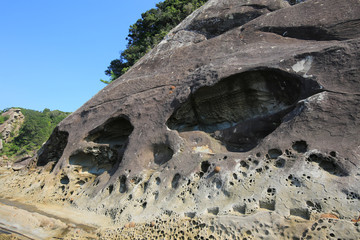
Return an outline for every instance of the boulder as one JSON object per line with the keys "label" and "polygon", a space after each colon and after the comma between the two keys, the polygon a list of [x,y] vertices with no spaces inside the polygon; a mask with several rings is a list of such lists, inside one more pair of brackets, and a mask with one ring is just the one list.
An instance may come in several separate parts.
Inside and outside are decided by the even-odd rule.
{"label": "boulder", "polygon": [[[359,227],[350,221],[358,217],[360,206],[360,139],[359,135],[360,117],[360,1],[311,0],[292,6],[285,1],[255,0],[210,0],[170,32],[162,42],[141,59],[125,74],[107,86],[75,112],[61,122],[38,154],[37,166],[50,168],[44,191],[54,201],[73,196],[72,202],[76,207],[90,210],[111,217],[115,224],[123,225],[133,221],[140,230],[118,228],[104,237],[143,238],[157,236],[220,238],[283,239],[317,238],[358,238]],[[144,223],[154,221],[158,231]],[[321,218],[325,213],[338,218]]]}

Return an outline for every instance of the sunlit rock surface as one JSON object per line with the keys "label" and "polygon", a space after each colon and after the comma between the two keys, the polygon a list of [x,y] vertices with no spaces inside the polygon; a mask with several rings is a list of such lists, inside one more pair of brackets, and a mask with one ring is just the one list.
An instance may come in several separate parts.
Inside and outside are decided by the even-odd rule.
{"label": "sunlit rock surface", "polygon": [[145,56],[126,74],[102,90],[79,109],[59,124],[49,140],[26,170],[3,176],[1,183],[2,197],[13,197],[29,201],[57,203],[106,216],[112,221],[111,225],[98,228],[97,237],[102,239],[129,238],[178,239],[184,238],[200,239],[358,239],[360,228],[355,220],[359,217],[360,203],[360,130],[360,1],[311,0],[292,6],[283,1],[267,1],[211,0],[169,33],[161,43]]}

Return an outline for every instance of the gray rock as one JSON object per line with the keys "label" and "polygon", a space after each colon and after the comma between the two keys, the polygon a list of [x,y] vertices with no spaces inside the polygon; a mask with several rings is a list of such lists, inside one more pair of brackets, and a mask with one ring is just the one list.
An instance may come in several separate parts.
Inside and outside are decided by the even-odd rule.
{"label": "gray rock", "polygon": [[0,124],[0,134],[2,139],[5,143],[10,141],[10,137],[12,136],[16,136],[25,118],[20,109],[16,109],[12,108],[7,111],[8,112],[2,113],[2,116],[6,116],[9,118],[2,124]]}
{"label": "gray rock", "polygon": [[[156,219],[173,219],[196,218],[193,223],[197,228],[188,228],[181,234],[217,238],[246,237],[276,239],[297,239],[310,236],[317,239],[336,236],[357,239],[359,228],[350,221],[358,217],[360,206],[360,140],[359,136],[360,116],[360,48],[360,1],[310,0],[292,7],[284,1],[266,1],[210,0],[169,33],[163,41],[133,66],[128,72],[106,87],[60,124],[38,154],[37,166],[51,166],[52,185],[44,189],[54,198],[56,191],[63,192],[58,201],[72,192],[76,206],[110,216],[116,224],[123,224],[129,221],[144,222]],[[333,216],[331,220],[324,220],[325,216]]]}

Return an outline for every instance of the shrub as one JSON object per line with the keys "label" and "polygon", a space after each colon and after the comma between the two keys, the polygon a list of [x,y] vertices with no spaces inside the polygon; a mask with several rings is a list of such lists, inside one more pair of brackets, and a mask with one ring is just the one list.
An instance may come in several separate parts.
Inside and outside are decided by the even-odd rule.
{"label": "shrub", "polygon": [[11,134],[12,138],[8,143],[4,143],[3,149],[0,152],[1,155],[6,155],[9,157],[13,157],[25,154],[39,149],[44,142],[48,139],[56,125],[71,113],[57,111],[59,110],[51,111],[45,108],[43,112],[32,110],[20,108],[25,120],[21,127],[17,136],[13,136],[14,133]]}

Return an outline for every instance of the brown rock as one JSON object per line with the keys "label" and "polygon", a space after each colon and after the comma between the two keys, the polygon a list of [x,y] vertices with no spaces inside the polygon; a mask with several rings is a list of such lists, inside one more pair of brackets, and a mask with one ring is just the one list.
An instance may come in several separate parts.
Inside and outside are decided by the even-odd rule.
{"label": "brown rock", "polygon": [[338,216],[335,215],[330,213],[326,213],[324,214],[323,214],[319,217],[322,218],[326,218],[339,219]]}
{"label": "brown rock", "polygon": [[215,174],[216,173],[219,173],[221,169],[221,167],[220,166],[216,166],[214,169]]}
{"label": "brown rock", "polygon": [[[331,233],[311,230],[311,214],[315,212],[333,218],[328,212],[335,211],[349,220],[359,208],[360,140],[360,80],[360,4],[358,0],[339,1],[333,0],[311,0],[292,6],[281,0],[253,0],[249,1],[227,0],[210,0],[170,32],[161,43],[141,59],[125,74],[107,86],[75,112],[59,124],[47,142],[38,153],[37,166],[42,167],[49,163],[55,163],[48,179],[60,179],[59,174],[67,176],[67,181],[57,182],[53,192],[63,188],[74,189],[77,207],[96,211],[112,217],[114,222],[121,224],[129,219],[139,222],[148,222],[155,217],[169,219],[187,217],[196,225],[194,218],[215,219],[207,223],[198,223],[202,233],[211,233],[213,238],[226,239],[250,237],[256,240],[266,234],[273,239],[282,239],[281,234],[294,239],[309,237],[322,240]],[[349,221],[323,221],[324,229],[329,229],[339,238],[357,238],[358,232]],[[214,174],[209,166],[221,165],[221,174]],[[227,226],[232,231],[213,231]],[[188,235],[199,233],[194,228]],[[240,231],[256,227],[256,231]],[[48,190],[51,197],[57,196]],[[131,227],[129,222],[124,227]]]}

